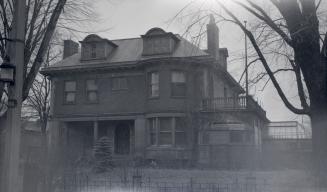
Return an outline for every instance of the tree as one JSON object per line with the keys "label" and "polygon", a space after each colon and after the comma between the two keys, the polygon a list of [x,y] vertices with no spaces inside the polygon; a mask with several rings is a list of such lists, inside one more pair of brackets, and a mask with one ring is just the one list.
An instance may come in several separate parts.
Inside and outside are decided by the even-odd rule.
{"label": "tree", "polygon": [[[58,25],[63,30],[74,32],[74,24],[79,25],[83,23],[86,23],[94,18],[92,7],[88,1],[84,0],[26,0],[27,11],[26,12],[26,20],[24,61],[24,72],[23,100],[26,100],[33,86],[34,80],[37,76],[40,68],[44,62],[44,59],[47,53],[48,47]],[[13,8],[13,4],[14,0],[0,0],[0,56],[3,60],[7,54],[8,42],[13,41],[20,41],[15,39],[10,39],[10,34],[12,26]],[[0,83],[0,98],[5,98],[5,87],[3,83]]]}
{"label": "tree", "polygon": [[99,173],[106,172],[109,170],[111,170],[113,167],[112,152],[112,143],[108,137],[102,137],[95,143],[94,150],[95,165],[94,166],[95,171]]}
{"label": "tree", "polygon": [[[23,104],[23,117],[30,119],[37,119],[40,121],[41,129],[42,134],[45,134],[50,111],[50,99],[51,81],[46,77],[42,75],[38,74],[34,81],[29,94],[27,98]],[[57,48],[56,43],[53,39],[49,46],[45,56],[45,60],[42,64],[43,68],[44,67],[48,66],[57,61],[61,55],[61,51],[56,50]]]}
{"label": "tree", "polygon": [[[317,171],[318,169],[319,176],[322,180],[327,178],[327,169],[326,165],[327,161],[327,37],[326,30],[320,22],[324,12],[319,11],[323,2],[320,0],[265,0],[263,7],[253,0],[240,1],[242,0],[232,0],[232,2],[254,17],[256,23],[254,31],[248,29],[243,22],[237,15],[239,11],[231,11],[223,1],[216,0],[214,1],[227,15],[224,15],[212,9],[209,11],[221,20],[232,22],[239,26],[249,39],[256,54],[257,59],[262,65],[265,72],[257,77],[266,76],[273,85],[281,99],[287,108],[295,114],[307,115],[311,118],[314,163]],[[277,77],[280,72],[287,72],[294,76],[294,82],[296,84],[298,103],[290,100]],[[266,7],[272,8],[270,10],[264,9]],[[276,60],[271,58],[276,56]]]}
{"label": "tree", "polygon": [[[54,33],[57,24],[60,16],[66,4],[66,0],[27,0],[26,23],[25,37],[24,66],[24,74],[23,97],[23,101],[27,98],[29,91],[32,86],[34,80],[40,68],[48,46]],[[7,54],[6,50],[8,41],[15,41],[17,40],[9,39],[10,35],[12,23],[13,7],[13,0],[1,0],[0,3],[1,15],[0,38],[0,54],[3,59]],[[3,90],[3,84],[0,87],[0,93],[2,96]]]}

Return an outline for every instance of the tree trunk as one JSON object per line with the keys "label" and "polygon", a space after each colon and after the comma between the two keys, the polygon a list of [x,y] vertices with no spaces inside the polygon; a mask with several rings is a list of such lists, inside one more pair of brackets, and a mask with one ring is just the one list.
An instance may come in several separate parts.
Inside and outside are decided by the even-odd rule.
{"label": "tree trunk", "polygon": [[[311,107],[312,111],[310,117],[311,117],[312,133],[312,139],[313,159],[313,163],[314,163],[313,167],[315,172],[315,176],[317,177],[317,181],[320,186],[322,186],[326,187],[327,185],[326,180],[327,182],[327,126],[327,106],[326,101],[319,102],[315,101],[314,100],[312,104],[311,102]],[[319,104],[321,105],[316,105]]]}

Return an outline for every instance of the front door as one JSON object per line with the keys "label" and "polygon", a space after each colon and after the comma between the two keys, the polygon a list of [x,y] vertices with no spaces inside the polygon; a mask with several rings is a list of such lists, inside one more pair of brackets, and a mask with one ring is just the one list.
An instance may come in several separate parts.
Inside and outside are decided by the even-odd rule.
{"label": "front door", "polygon": [[129,154],[130,150],[130,128],[128,124],[119,124],[116,126],[115,133],[115,153],[118,154]]}

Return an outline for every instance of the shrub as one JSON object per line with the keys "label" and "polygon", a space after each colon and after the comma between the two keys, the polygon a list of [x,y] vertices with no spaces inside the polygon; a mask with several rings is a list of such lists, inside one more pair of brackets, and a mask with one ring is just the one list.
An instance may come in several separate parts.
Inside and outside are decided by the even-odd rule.
{"label": "shrub", "polygon": [[95,163],[94,165],[94,169],[97,173],[101,173],[106,172],[113,169],[114,165],[113,166],[112,151],[112,141],[107,137],[102,137],[95,143],[94,148],[94,159]]}

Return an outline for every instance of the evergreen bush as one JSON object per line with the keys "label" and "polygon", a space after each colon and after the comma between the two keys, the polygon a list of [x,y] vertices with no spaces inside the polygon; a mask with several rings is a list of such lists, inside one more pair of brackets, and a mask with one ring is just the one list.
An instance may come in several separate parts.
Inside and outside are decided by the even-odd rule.
{"label": "evergreen bush", "polygon": [[107,137],[102,137],[95,143],[94,148],[94,162],[95,160],[94,168],[95,172],[100,173],[106,172],[113,169],[114,165],[113,166],[112,149],[112,141]]}

